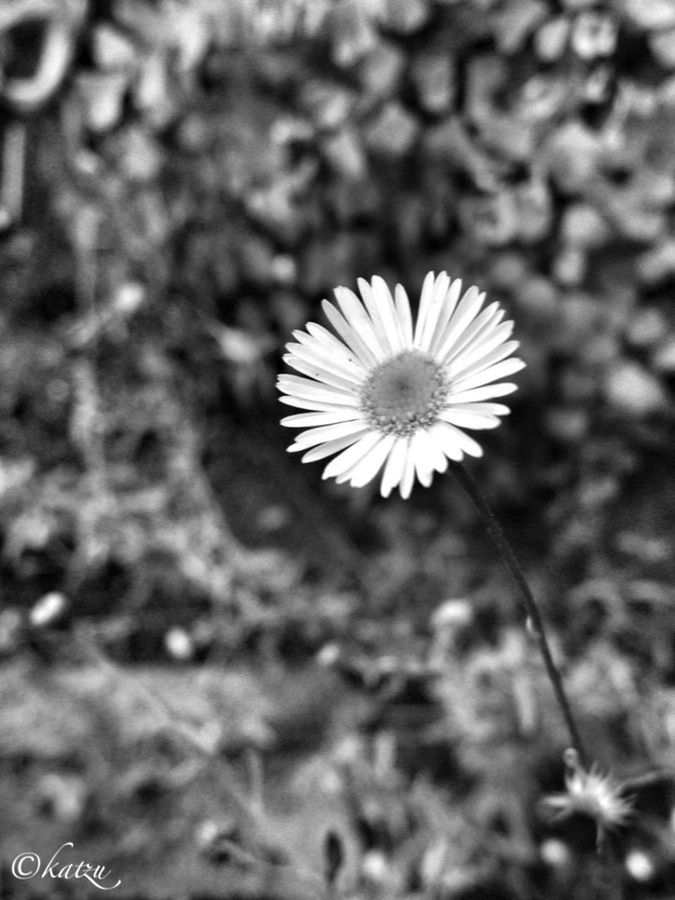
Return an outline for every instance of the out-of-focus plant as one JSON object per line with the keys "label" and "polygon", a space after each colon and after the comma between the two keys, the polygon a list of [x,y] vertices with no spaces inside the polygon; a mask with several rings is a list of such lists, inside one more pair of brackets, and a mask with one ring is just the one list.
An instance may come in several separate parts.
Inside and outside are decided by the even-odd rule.
{"label": "out-of-focus plant", "polygon": [[[674,17],[667,3],[546,4],[527,0],[411,0],[111,2],[107,4],[12,0],[0,13],[3,120],[0,375],[1,584],[12,605],[0,612],[0,652],[8,657],[35,641],[34,654],[50,649],[35,633],[55,591],[67,603],[66,629],[86,612],[105,617],[100,640],[122,657],[168,657],[184,666],[212,654],[303,660],[327,643],[341,669],[386,710],[391,741],[423,768],[438,747],[456,818],[434,785],[408,813],[421,828],[396,826],[367,850],[366,883],[395,892],[412,883],[437,892],[496,883],[523,897],[540,875],[551,897],[593,896],[592,869],[561,822],[552,836],[530,835],[528,799],[541,795],[540,766],[559,768],[558,734],[546,715],[538,679],[511,633],[513,615],[491,566],[472,565],[473,520],[444,479],[405,506],[327,483],[316,491],[312,472],[292,467],[275,441],[270,402],[279,336],[302,326],[327,290],[371,271],[420,282],[428,269],[462,271],[517,317],[527,367],[512,415],[493,436],[490,465],[474,464],[489,500],[504,508],[528,568],[556,631],[572,699],[590,743],[621,777],[646,756],[665,767],[671,754],[672,619],[668,612],[672,499],[663,474],[672,440],[673,340],[669,292],[673,276]],[[475,708],[428,659],[428,612],[445,596],[470,597],[475,618],[453,649],[477,694]],[[673,856],[662,829],[665,813],[649,835],[632,835],[622,860],[632,890],[667,877]],[[234,533],[285,549],[285,559],[243,553]],[[46,804],[67,810],[68,782],[45,784]],[[499,745],[467,741],[469,723],[499,736]],[[374,563],[367,572],[352,536],[372,548]],[[423,730],[408,692],[425,699]],[[496,752],[507,778],[490,782]],[[203,831],[229,839],[227,823]],[[205,853],[211,861],[223,850],[217,838]],[[525,787],[520,798],[507,791],[509,779]],[[457,529],[440,531],[450,508]],[[465,778],[475,779],[475,791],[461,796]],[[449,771],[448,746],[461,761]]]}

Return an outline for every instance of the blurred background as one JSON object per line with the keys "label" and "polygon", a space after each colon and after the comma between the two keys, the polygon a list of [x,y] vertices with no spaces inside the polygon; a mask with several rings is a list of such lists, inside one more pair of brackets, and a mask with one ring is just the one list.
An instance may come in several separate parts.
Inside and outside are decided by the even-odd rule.
{"label": "blurred background", "polygon": [[[119,898],[500,900],[675,897],[675,683],[673,411],[675,380],[675,2],[653,0],[7,0],[0,7],[0,809],[0,897],[89,897],[99,891],[79,880],[15,879],[10,866],[17,854],[34,850],[45,860],[66,840],[75,843],[70,859],[108,866]],[[563,789],[565,732],[537,654],[524,632],[514,592],[480,523],[450,475],[405,502],[321,481],[321,468],[286,454],[274,381],[290,330],[322,318],[319,303],[336,286],[376,274],[404,284],[414,299],[430,268],[478,285],[509,310],[527,363],[509,419],[483,441],[485,457],[468,465],[509,533],[544,612],[586,743],[601,766],[633,785],[637,816],[596,855],[594,821],[580,813],[553,822],[541,799]]]}

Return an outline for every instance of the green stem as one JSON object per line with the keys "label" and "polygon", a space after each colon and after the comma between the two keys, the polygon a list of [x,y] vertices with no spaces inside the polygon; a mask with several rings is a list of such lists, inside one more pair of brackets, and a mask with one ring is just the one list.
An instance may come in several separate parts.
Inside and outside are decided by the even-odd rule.
{"label": "green stem", "polygon": [[561,675],[553,659],[547,638],[541,613],[510,544],[491,508],[473,479],[461,464],[453,462],[452,467],[460,483],[481,516],[505,563],[520,592],[524,609],[532,631],[537,640],[546,670],[565,721],[570,737],[571,743],[583,762],[586,758],[584,748],[562,681]]}

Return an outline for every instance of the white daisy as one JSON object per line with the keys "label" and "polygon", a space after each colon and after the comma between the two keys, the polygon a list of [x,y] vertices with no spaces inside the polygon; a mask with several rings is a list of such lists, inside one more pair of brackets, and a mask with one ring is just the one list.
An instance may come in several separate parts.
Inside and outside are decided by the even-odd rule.
{"label": "white daisy", "polygon": [[493,400],[516,391],[517,385],[502,381],[524,367],[522,360],[510,356],[520,344],[509,340],[514,325],[511,321],[503,322],[504,312],[496,301],[482,310],[485,294],[472,286],[461,296],[462,281],[430,272],[424,280],[417,319],[414,324],[407,295],[400,284],[392,294],[381,277],[357,280],[361,298],[345,287],[335,288],[336,305],[324,299],[323,310],[338,336],[310,321],[305,330],[292,332],[298,343],[288,343],[284,361],[301,375],[282,374],[277,381],[283,403],[306,411],[282,419],[284,426],[303,428],[288,450],[303,452],[303,463],[334,456],[322,475],[359,487],[369,482],[383,469],[380,492],[386,497],[397,485],[403,498],[409,497],[416,477],[425,487],[430,485],[435,471],[445,472],[449,460],[460,462],[465,454],[480,457],[483,449],[466,431],[495,428],[510,408]]}

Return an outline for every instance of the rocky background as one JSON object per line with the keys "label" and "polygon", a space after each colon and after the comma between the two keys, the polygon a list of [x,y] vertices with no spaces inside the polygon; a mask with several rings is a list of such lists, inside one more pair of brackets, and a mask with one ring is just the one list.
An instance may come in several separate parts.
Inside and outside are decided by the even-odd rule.
{"label": "rocky background", "polygon": [[[11,0],[0,8],[0,286],[0,723],[0,897],[87,897],[82,882],[17,881],[9,867],[18,852],[49,854],[64,841],[123,880],[119,898],[432,898],[669,898],[675,893],[675,682],[673,408],[675,381],[675,3],[666,0],[137,0]],[[320,316],[319,302],[335,286],[376,274],[405,284],[413,298],[429,268],[478,284],[510,310],[527,363],[509,420],[485,442],[485,457],[470,467],[510,534],[545,611],[586,739],[600,765],[635,784],[636,816],[598,857],[593,820],[581,815],[553,823],[540,801],[563,787],[565,734],[535,650],[522,630],[515,598],[485,533],[450,476],[405,502],[320,482],[320,466],[303,466],[286,452],[273,383],[290,330]]]}

